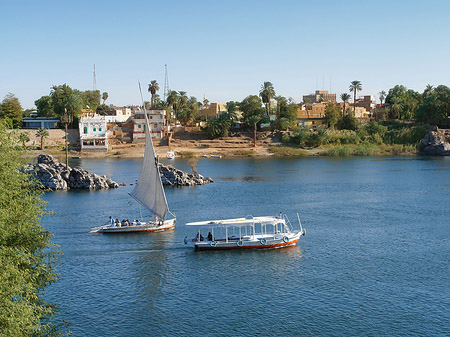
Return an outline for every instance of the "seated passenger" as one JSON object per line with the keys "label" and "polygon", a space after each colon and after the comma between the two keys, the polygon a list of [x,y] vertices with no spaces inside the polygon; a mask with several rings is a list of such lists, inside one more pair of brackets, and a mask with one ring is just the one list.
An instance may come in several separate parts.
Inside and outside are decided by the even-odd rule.
{"label": "seated passenger", "polygon": [[211,232],[209,232],[207,237],[208,239],[208,241],[213,241],[213,236]]}

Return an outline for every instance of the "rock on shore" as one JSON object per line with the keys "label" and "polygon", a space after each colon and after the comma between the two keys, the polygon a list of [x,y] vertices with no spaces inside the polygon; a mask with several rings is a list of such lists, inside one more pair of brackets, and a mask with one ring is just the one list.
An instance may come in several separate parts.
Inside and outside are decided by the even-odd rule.
{"label": "rock on shore", "polygon": [[80,168],[68,168],[50,155],[44,154],[38,155],[37,163],[28,165],[25,167],[25,171],[34,175],[37,180],[45,187],[54,190],[81,189],[102,189],[115,188],[119,187],[119,184],[104,175],[102,176],[92,173]]}
{"label": "rock on shore", "polygon": [[429,131],[422,140],[423,145],[422,152],[429,155],[446,155],[446,156],[450,155],[450,130],[439,130],[437,127],[433,130]]}
{"label": "rock on shore", "polygon": [[166,166],[160,163],[159,168],[163,185],[176,186],[184,186],[205,185],[209,183],[213,182],[213,179],[209,177],[205,177],[199,174],[193,174],[187,173],[176,168],[170,165]]}
{"label": "rock on shore", "polygon": [[[68,167],[66,171],[66,166],[50,155],[42,154],[38,156],[36,164],[30,164],[25,167],[25,171],[34,175],[37,180],[45,187],[54,190],[83,189],[102,189],[115,188],[120,187],[118,183],[105,176],[101,176],[94,173],[90,173],[84,169]],[[214,181],[209,177],[205,177],[199,174],[192,174],[179,170],[172,166],[166,166],[159,163],[159,167],[162,183],[169,186],[184,186],[205,185]]]}

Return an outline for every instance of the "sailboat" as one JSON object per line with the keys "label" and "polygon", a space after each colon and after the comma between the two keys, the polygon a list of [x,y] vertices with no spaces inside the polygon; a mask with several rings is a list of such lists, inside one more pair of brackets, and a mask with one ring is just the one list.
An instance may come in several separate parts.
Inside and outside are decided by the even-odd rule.
{"label": "sailboat", "polygon": [[[121,223],[117,218],[116,222],[111,216],[108,223],[102,226],[91,229],[91,233],[115,233],[138,232],[154,232],[174,229],[176,221],[175,215],[170,212],[162,183],[158,166],[158,160],[155,153],[151,136],[150,127],[146,111],[144,106],[146,140],[143,164],[140,176],[133,190],[129,195],[154,215],[154,219],[146,222],[135,220],[131,222],[126,221]],[[173,218],[167,219],[169,213]]]}

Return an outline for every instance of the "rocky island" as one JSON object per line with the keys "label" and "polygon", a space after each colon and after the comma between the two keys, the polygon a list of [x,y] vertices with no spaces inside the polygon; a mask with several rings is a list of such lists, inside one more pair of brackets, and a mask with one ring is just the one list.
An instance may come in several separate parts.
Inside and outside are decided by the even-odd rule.
{"label": "rocky island", "polygon": [[[61,163],[52,156],[47,154],[40,154],[37,159],[37,163],[26,165],[25,171],[33,175],[43,186],[52,190],[85,189],[95,190],[99,189],[118,188],[119,184],[104,175],[102,176],[94,173],[90,173],[82,168],[76,168],[66,167],[66,165]],[[205,177],[196,173],[192,174],[182,171],[171,166],[166,166],[159,163],[159,168],[163,185],[172,186],[185,186],[204,185],[214,181],[209,177]]]}

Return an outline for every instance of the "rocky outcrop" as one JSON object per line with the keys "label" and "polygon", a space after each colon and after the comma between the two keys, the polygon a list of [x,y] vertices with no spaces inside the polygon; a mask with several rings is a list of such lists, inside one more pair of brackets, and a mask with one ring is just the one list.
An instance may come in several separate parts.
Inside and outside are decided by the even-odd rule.
{"label": "rocky outcrop", "polygon": [[425,136],[422,140],[423,147],[421,152],[428,155],[450,155],[450,130],[443,130],[436,127],[434,130],[430,130]]}
{"label": "rocky outcrop", "polygon": [[[45,187],[54,190],[83,189],[102,189],[115,188],[120,187],[118,183],[105,176],[102,176],[92,173],[80,168],[68,168],[50,155],[43,154],[38,156],[37,164],[30,164],[25,167],[25,171],[34,175],[37,180]],[[162,183],[169,186],[184,186],[205,185],[214,181],[209,177],[205,177],[199,174],[192,174],[179,170],[172,166],[166,166],[159,163],[159,167]]]}
{"label": "rocky outcrop", "polygon": [[25,171],[34,175],[37,180],[45,187],[54,190],[81,189],[101,189],[116,188],[120,185],[104,175],[102,176],[92,173],[80,168],[68,168],[50,155],[43,154],[38,156],[37,163],[26,166]]}
{"label": "rocky outcrop", "polygon": [[159,168],[163,185],[176,186],[184,186],[205,185],[209,183],[213,182],[213,179],[209,177],[205,177],[199,174],[193,174],[187,173],[176,168],[170,165],[166,166],[159,163]]}

